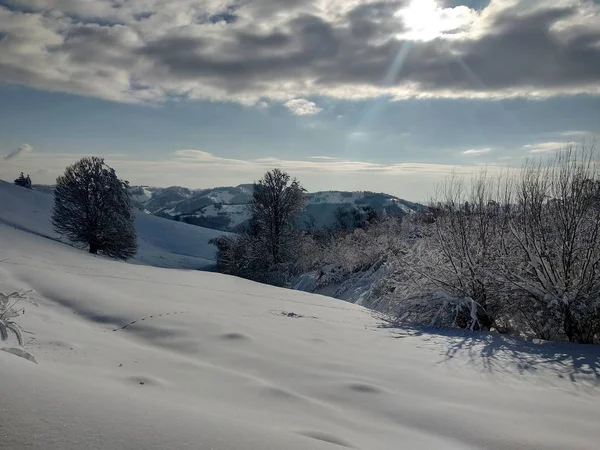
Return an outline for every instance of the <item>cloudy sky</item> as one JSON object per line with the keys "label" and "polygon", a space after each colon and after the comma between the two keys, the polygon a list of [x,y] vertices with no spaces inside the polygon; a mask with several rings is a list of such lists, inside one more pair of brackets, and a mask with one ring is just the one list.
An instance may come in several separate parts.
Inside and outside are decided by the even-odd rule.
{"label": "cloudy sky", "polygon": [[132,183],[164,186],[176,184],[196,188],[252,182],[268,168],[280,167],[297,176],[309,190],[334,189],[386,191],[413,200],[424,199],[435,183],[454,170],[466,174],[481,166],[520,165],[525,158],[548,155],[570,143],[588,142],[600,134],[600,0],[45,0],[0,0],[0,155],[0,178],[12,180],[24,169],[37,182],[50,183],[66,165],[85,155],[101,155]]}

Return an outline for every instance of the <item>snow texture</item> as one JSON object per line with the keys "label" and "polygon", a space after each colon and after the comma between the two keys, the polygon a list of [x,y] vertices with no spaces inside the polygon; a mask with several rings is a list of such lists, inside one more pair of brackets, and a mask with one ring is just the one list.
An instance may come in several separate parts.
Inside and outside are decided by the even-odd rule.
{"label": "snow texture", "polygon": [[12,203],[4,188],[0,203],[0,287],[3,292],[31,291],[39,305],[17,319],[25,332],[25,349],[34,355],[38,364],[17,356],[18,352],[0,351],[0,447],[10,449],[74,449],[321,450],[352,448],[367,450],[412,449],[593,449],[600,439],[600,393],[598,389],[599,353],[597,347],[560,344],[533,344],[494,335],[430,334],[423,330],[387,328],[365,308],[329,298],[266,286],[214,273],[156,268],[98,258],[43,236],[49,233],[42,220],[44,197],[32,192]]}

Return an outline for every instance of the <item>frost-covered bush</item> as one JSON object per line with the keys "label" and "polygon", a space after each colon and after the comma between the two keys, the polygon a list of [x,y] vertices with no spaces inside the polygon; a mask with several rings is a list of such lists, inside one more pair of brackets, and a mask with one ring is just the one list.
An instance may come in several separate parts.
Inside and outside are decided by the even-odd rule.
{"label": "frost-covered bush", "polygon": [[[502,228],[502,208],[495,199],[495,182],[484,174],[467,189],[461,179],[454,177],[441,187],[437,200],[433,202],[426,220],[421,222],[417,242],[397,263],[397,269],[416,289],[412,291],[403,291],[406,298],[406,303],[400,314],[407,317],[414,317],[413,312],[406,309],[418,309],[421,316],[427,312],[435,317],[424,316],[420,322],[451,322],[457,326],[465,327],[470,326],[472,314],[476,314],[476,327],[486,329],[499,328],[498,322],[506,303],[499,281],[494,274],[494,266],[500,255],[500,243],[499,234]],[[436,311],[428,307],[422,309],[422,304],[428,298],[436,305],[452,317],[441,319]]]}
{"label": "frost-covered bush", "polygon": [[18,324],[13,320],[25,313],[21,301],[26,301],[37,306],[37,303],[28,296],[29,291],[27,292],[22,292],[17,291],[7,294],[0,292],[0,341],[9,341],[11,333],[17,341],[19,345],[23,346],[23,337],[22,330]]}
{"label": "frost-covered bush", "polygon": [[391,262],[390,276],[382,281],[379,292],[386,297],[400,319],[427,325],[507,330],[544,339],[565,339],[580,343],[592,343],[600,340],[600,185],[596,153],[590,148],[570,149],[558,153],[556,157],[542,163],[529,163],[521,169],[497,179],[490,179],[484,174],[466,190],[462,181],[454,178],[444,186],[421,225],[415,245],[408,247],[408,251]]}
{"label": "frost-covered bush", "polygon": [[339,282],[349,275],[366,271],[374,267],[384,264],[390,256],[399,251],[405,245],[404,240],[402,222],[399,218],[391,218],[372,225],[365,229],[357,228],[350,232],[339,231],[331,233],[328,240],[321,244],[320,259],[316,261],[323,273],[323,279],[320,283],[324,286],[331,283]]}
{"label": "frost-covered bush", "polygon": [[9,294],[0,293],[0,341],[7,341],[9,338],[9,332],[12,333],[17,340],[19,345],[23,345],[23,338],[21,329],[13,319],[21,315],[23,311],[15,309],[15,305],[22,299],[25,298],[23,294],[16,292]]}
{"label": "frost-covered bush", "polygon": [[217,271],[227,274],[237,276],[255,281],[278,286],[289,286],[294,276],[309,272],[312,268],[312,259],[319,251],[313,239],[304,233],[296,232],[293,236],[289,235],[285,245],[282,249],[283,262],[275,263],[266,255],[265,248],[266,243],[263,235],[253,233],[246,230],[237,234],[221,236],[209,242],[217,247]]}
{"label": "frost-covered bush", "polygon": [[[477,278],[478,274],[467,274],[456,256],[448,257],[440,245],[439,237],[432,230],[429,234],[423,234],[408,247],[406,252],[389,263],[389,275],[380,281],[379,285],[373,294],[383,298],[378,303],[386,307],[384,312],[392,314],[401,322],[436,327],[468,328],[473,330],[490,329],[490,315],[487,308],[477,301],[476,297],[481,291],[471,287],[480,281],[484,286],[479,289],[489,288],[485,280]],[[486,293],[486,298],[491,297],[490,293]]]}
{"label": "frost-covered bush", "polygon": [[523,170],[515,188],[515,206],[512,210],[503,237],[502,254],[498,275],[506,284],[505,288],[515,300],[514,304],[520,316],[540,337],[547,338],[564,337],[573,342],[590,343],[600,340],[600,175],[597,156],[593,149],[577,149],[569,148],[560,153],[551,161],[536,164],[530,163]]}
{"label": "frost-covered bush", "polygon": [[[6,352],[10,353],[35,363],[37,362],[34,356],[22,347],[26,344],[23,339],[23,331],[19,325],[12,319],[14,319],[24,314],[24,309],[20,303],[23,299],[37,306],[37,303],[27,296],[28,292],[14,292],[9,294],[0,293],[0,350]],[[17,342],[18,346],[13,346],[10,344],[11,334]],[[7,342],[7,346],[2,345]]]}

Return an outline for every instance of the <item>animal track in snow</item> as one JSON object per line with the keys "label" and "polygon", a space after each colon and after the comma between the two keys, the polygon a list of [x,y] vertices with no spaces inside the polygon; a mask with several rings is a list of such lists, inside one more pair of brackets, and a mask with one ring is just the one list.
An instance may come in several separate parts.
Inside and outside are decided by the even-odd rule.
{"label": "animal track in snow", "polygon": [[121,327],[111,330],[113,332],[125,330],[127,328],[141,321],[145,321],[149,319],[157,318],[159,317],[172,315],[183,314],[191,313],[191,311],[177,311],[179,312],[174,312],[147,316],[137,320],[132,321]]}

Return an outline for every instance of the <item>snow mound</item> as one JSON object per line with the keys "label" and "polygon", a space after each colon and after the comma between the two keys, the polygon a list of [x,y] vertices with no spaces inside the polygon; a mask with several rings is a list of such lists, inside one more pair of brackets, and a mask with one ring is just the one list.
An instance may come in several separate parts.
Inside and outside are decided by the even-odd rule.
{"label": "snow mound", "polygon": [[[136,219],[136,227],[138,234],[139,250],[132,262],[142,264],[169,268],[200,269],[204,270],[212,268],[215,264],[216,248],[207,241],[225,233],[218,231],[185,224],[145,214],[140,212]],[[50,220],[53,203],[53,196],[47,193],[23,188],[4,182],[0,182],[0,223],[32,234],[59,241],[59,236],[54,232]]]}
{"label": "snow mound", "polygon": [[[271,287],[214,273],[142,266],[99,258],[39,235],[48,232],[35,217],[21,217],[1,197],[4,222],[0,224],[0,291],[32,290],[39,307],[30,307],[17,321],[26,330],[25,349],[34,355],[38,364],[0,350],[0,448],[53,450],[106,449],[330,450],[345,448],[369,450],[410,449],[595,449],[600,438],[599,350],[595,347],[528,344],[494,335],[429,334],[424,331],[387,328],[365,308],[330,298]],[[10,219],[20,226],[6,225]]]}

